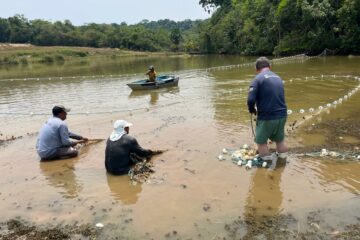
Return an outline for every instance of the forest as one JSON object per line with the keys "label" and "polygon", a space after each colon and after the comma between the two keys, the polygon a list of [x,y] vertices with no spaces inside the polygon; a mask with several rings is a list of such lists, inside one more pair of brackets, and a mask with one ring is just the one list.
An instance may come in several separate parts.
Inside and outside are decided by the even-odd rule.
{"label": "forest", "polygon": [[334,54],[360,54],[360,0],[200,0],[199,4],[213,15],[207,20],[186,20],[177,22],[167,19],[155,21],[144,20],[136,24],[129,25],[125,22],[121,23],[103,24],[91,23],[80,26],[74,26],[69,20],[52,22],[40,19],[28,20],[24,15],[17,15],[7,18],[0,18],[0,42],[7,43],[29,43],[39,46],[72,46],[105,48],[117,48],[138,51],[147,51],[152,52],[167,51],[208,54],[275,55],[279,56],[303,53],[314,55],[322,53],[325,49]]}

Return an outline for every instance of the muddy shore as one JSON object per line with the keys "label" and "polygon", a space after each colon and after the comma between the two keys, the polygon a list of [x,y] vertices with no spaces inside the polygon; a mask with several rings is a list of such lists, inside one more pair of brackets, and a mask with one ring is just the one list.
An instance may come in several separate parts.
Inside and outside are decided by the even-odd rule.
{"label": "muddy shore", "polygon": [[[338,225],[333,226],[327,222],[325,215],[332,209],[325,210],[321,209],[317,211],[309,212],[306,217],[307,221],[307,225],[299,227],[299,221],[292,214],[279,214],[268,216],[259,214],[256,208],[249,206],[245,214],[232,221],[223,222],[223,231],[213,237],[213,239],[360,239],[360,215],[352,224]],[[18,219],[12,219],[0,224],[0,239],[8,240],[19,239],[104,239],[101,230],[91,224],[71,225],[50,225],[44,226]],[[340,136],[349,135],[354,138],[360,139],[360,123],[353,118],[339,119],[325,121],[319,124],[307,126],[306,125],[298,130],[307,133],[321,132],[325,129],[334,129],[330,136],[326,136],[326,142],[320,145],[292,147],[289,153],[303,153],[307,152],[318,151],[323,148],[339,151],[352,151],[358,147],[358,143],[344,143],[341,138],[332,136]],[[182,233],[175,228],[164,234],[162,239],[204,239],[203,235],[199,231],[198,235],[191,237],[182,237]],[[17,140],[23,138],[21,137],[8,139],[0,141],[1,145],[6,148],[8,144],[15,144]],[[119,236],[107,236],[107,239],[131,239],[131,238]],[[204,207],[204,212],[211,211],[210,204],[208,209]]]}
{"label": "muddy shore", "polygon": [[21,239],[32,240],[45,239],[54,240],[77,239],[97,239],[97,230],[93,227],[89,225],[74,225],[42,227],[33,225],[30,223],[17,219],[13,219],[0,224],[0,238],[4,240],[10,240]]}
{"label": "muddy shore", "polygon": [[[351,239],[355,240],[360,239],[360,217],[353,223],[340,228],[329,225],[324,219],[322,215],[322,211],[310,212],[307,216],[307,225],[300,228],[299,221],[290,214],[285,215],[267,216],[256,216],[256,209],[251,209],[252,212],[231,222],[224,224],[224,231],[214,236],[212,239],[232,240],[239,239],[247,240],[256,239],[347,239]],[[81,225],[49,226],[38,226],[19,219],[13,219],[0,224],[0,239],[7,240],[25,239],[30,240],[46,239],[51,240],[84,239],[94,240],[95,239],[105,239],[101,234],[101,229],[94,227],[89,224]],[[184,237],[176,230],[172,230],[168,233],[164,234],[163,239],[204,239],[200,233],[192,238]],[[131,238],[119,236],[107,236],[106,239],[131,239]]]}

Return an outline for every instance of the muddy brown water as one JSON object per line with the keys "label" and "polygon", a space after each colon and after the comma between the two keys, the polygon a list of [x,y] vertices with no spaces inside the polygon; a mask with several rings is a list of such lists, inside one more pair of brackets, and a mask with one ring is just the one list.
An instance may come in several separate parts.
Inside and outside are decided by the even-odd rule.
{"label": "muddy brown water", "polygon": [[[359,217],[360,171],[359,161],[339,161],[327,158],[301,158],[289,155],[287,165],[279,165],[275,170],[255,169],[248,171],[235,165],[228,160],[221,162],[216,159],[223,148],[236,148],[246,144],[253,145],[250,127],[250,119],[246,109],[247,88],[254,75],[253,66],[205,71],[206,67],[252,62],[254,58],[211,56],[198,56],[191,58],[130,58],[122,61],[106,60],[83,64],[77,63],[64,66],[30,66],[23,68],[0,68],[0,78],[9,80],[0,81],[0,112],[10,114],[0,114],[0,139],[23,136],[0,146],[0,201],[1,221],[19,217],[39,225],[104,223],[100,236],[107,238],[118,236],[133,239],[192,238],[197,239],[214,239],[228,234],[224,226],[240,217],[245,220],[259,216],[276,216],[289,213],[299,221],[296,228],[299,232],[313,227],[309,214],[319,212],[323,221],[314,221],[322,228],[342,230],[345,225],[357,222]],[[310,114],[308,109],[331,103],[359,85],[359,81],[344,76],[360,76],[359,64],[360,58],[328,57],[274,64],[273,69],[284,79],[288,108],[296,112],[290,115],[288,123],[296,121],[303,124],[288,135],[289,147],[334,147],[340,144],[354,148],[360,144],[359,134],[345,127],[352,123],[359,123],[360,96],[357,92],[348,100],[320,113]],[[51,106],[59,103],[72,108],[67,120],[70,130],[91,138],[107,138],[111,131],[113,120],[124,119],[135,124],[129,131],[144,147],[170,150],[153,158],[155,172],[149,182],[136,184],[130,182],[128,176],[113,177],[104,171],[104,157],[105,141],[83,148],[79,158],[44,163],[39,161],[34,148],[36,141],[36,133],[49,116]],[[133,92],[125,85],[130,81],[143,78],[143,68],[155,61],[158,72],[173,73],[180,76],[179,87],[148,92]],[[345,131],[336,131],[332,128],[344,121]],[[39,81],[24,79],[31,77],[39,78]],[[297,113],[301,109],[306,109],[306,114]],[[71,77],[63,80],[57,77]],[[246,226],[242,230],[245,237]],[[109,77],[117,74],[122,76]]]}

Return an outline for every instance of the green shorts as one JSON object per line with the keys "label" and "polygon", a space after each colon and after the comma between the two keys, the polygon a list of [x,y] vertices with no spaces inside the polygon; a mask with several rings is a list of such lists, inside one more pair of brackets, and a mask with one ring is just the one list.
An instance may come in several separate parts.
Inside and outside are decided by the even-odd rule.
{"label": "green shorts", "polygon": [[280,142],[284,140],[285,136],[284,131],[285,125],[287,118],[285,117],[283,118],[272,120],[257,120],[256,125],[256,131],[255,142],[258,144],[266,144],[268,139],[275,142]]}

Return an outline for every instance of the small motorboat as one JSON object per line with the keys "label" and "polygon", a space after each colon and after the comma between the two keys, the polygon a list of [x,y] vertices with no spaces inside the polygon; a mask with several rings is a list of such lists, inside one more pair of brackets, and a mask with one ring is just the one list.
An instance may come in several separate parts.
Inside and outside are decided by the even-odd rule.
{"label": "small motorboat", "polygon": [[179,77],[165,75],[161,75],[156,78],[156,82],[148,82],[146,79],[142,80],[135,81],[131,83],[127,84],[132,90],[148,90],[161,88],[178,86],[179,78]]}

